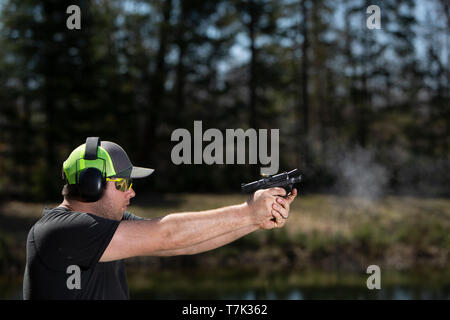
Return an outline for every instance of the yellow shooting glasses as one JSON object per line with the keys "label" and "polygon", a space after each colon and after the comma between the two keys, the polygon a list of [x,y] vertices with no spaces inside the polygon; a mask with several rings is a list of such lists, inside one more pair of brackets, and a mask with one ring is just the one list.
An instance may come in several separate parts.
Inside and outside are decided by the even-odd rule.
{"label": "yellow shooting glasses", "polygon": [[132,186],[133,182],[133,180],[132,179],[120,178],[106,178],[106,182],[107,181],[115,182],[115,186],[117,190],[119,190],[123,192],[126,192],[130,190]]}

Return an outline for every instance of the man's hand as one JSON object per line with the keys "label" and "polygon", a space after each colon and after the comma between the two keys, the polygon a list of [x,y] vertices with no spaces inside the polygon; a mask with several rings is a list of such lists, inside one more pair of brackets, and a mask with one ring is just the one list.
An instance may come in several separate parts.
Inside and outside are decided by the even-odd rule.
{"label": "man's hand", "polygon": [[286,222],[289,215],[290,205],[297,196],[297,189],[294,188],[291,194],[285,198],[281,197],[276,197],[276,203],[272,203],[272,213],[273,217],[270,222],[274,222],[275,224],[266,223],[267,229],[273,228],[275,227],[279,228],[283,227]]}
{"label": "man's hand", "polygon": [[281,227],[284,225],[289,214],[289,204],[293,201],[297,194],[297,189],[293,190],[292,194],[285,199],[281,197],[286,196],[286,191],[282,188],[276,187],[257,191],[246,201],[250,209],[254,223],[263,229],[271,229],[277,227]]}

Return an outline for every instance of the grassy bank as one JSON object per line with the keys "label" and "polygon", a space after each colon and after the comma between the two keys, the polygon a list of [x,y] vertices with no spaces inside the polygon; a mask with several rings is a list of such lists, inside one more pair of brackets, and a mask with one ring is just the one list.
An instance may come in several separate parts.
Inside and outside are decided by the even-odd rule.
{"label": "grassy bank", "polygon": [[[300,196],[292,206],[289,221],[283,229],[256,232],[220,249],[198,255],[166,258],[149,257],[129,259],[128,264],[132,267],[138,268],[142,266],[147,269],[204,267],[209,268],[226,267],[255,268],[273,270],[289,268],[314,268],[340,270],[365,270],[369,264],[377,264],[384,268],[404,270],[428,267],[447,269],[449,264],[450,238],[450,199],[424,199],[405,197],[388,197],[374,201],[353,198],[324,195]],[[19,274],[23,272],[25,257],[25,241],[28,230],[41,214],[43,207],[57,204],[7,202],[0,207],[0,267],[3,274]],[[133,213],[149,218],[175,212],[205,210],[238,203],[247,200],[245,195],[213,195],[183,194],[153,197],[140,195],[129,209]]]}

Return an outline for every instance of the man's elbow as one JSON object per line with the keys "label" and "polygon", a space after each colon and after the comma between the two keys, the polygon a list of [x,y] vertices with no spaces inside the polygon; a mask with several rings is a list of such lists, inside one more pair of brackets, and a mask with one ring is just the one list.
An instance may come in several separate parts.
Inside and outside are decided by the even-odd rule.
{"label": "man's elbow", "polygon": [[159,244],[157,252],[169,252],[172,250],[177,250],[183,248],[183,244],[178,232],[176,229],[176,224],[171,221],[166,220],[162,219],[158,223],[159,229],[160,229],[158,242]]}

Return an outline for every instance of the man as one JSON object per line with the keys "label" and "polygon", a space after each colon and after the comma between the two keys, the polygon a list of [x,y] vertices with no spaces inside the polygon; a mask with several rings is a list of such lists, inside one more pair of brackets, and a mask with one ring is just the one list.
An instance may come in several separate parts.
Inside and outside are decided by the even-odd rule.
{"label": "man", "polygon": [[23,293],[24,299],[128,299],[129,295],[124,264],[122,259],[137,256],[167,256],[196,254],[222,246],[256,230],[278,228],[284,225],[289,214],[289,207],[298,193],[295,188],[290,196],[283,198],[287,192],[282,187],[256,191],[245,203],[207,211],[176,213],[153,219],[143,219],[126,211],[131,199],[135,196],[131,179],[148,177],[154,170],[148,168],[134,167],[123,149],[115,143],[91,137],[85,143],[74,150],[63,164],[63,177],[66,183],[62,192],[64,200],[58,207],[51,209],[44,209],[43,216],[30,230],[27,241],[27,262],[24,277]]}

